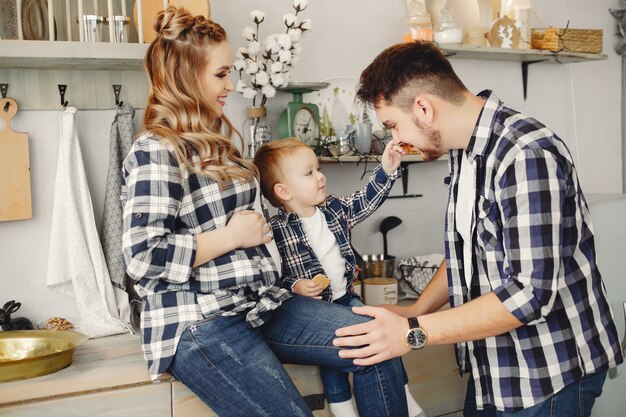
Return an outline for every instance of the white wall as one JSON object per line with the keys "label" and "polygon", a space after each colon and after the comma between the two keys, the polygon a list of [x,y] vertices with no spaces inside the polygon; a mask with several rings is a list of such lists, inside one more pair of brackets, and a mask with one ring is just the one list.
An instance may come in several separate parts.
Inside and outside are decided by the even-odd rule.
{"label": "white wall", "polygon": [[[622,191],[621,162],[621,60],[613,51],[614,24],[606,9],[617,6],[617,1],[543,0],[534,2],[547,24],[562,27],[570,20],[570,27],[604,29],[604,50],[610,58],[606,61],[564,65],[534,65],[530,66],[528,99],[523,101],[520,64],[489,61],[453,61],[453,65],[468,87],[475,92],[489,88],[510,105],[538,118],[559,134],[570,147],[575,157],[584,190],[589,193],[617,193]],[[30,132],[32,194],[34,207],[32,220],[0,224],[0,303],[13,298],[23,303],[21,314],[38,321],[54,315],[70,317],[77,315],[72,300],[48,290],[45,285],[52,194],[58,145],[58,111],[31,111],[19,113],[13,123],[13,130]],[[302,58],[294,72],[294,80],[315,81],[335,77],[358,77],[361,71],[384,48],[399,41],[408,29],[404,24],[404,1],[354,0],[312,0],[303,15],[313,20],[313,30],[304,37]],[[442,182],[448,169],[445,161],[410,166],[409,193],[423,193],[423,198],[389,200],[381,209],[353,232],[353,243],[360,253],[382,252],[382,237],[377,231],[381,219],[389,214],[403,218],[403,224],[389,233],[389,252],[400,257],[443,251],[443,220],[446,192]],[[77,116],[84,157],[98,224],[100,223],[107,166],[109,130],[113,111],[79,111]],[[248,11],[256,8],[268,13],[262,28],[264,35],[282,30],[282,15],[291,12],[290,0],[221,0],[212,2],[213,18],[227,28],[233,50],[244,43],[239,34],[248,23]],[[362,166],[344,165],[324,165],[332,193],[349,193],[361,184]],[[246,102],[234,92],[229,99],[227,111],[237,126],[241,126]],[[290,95],[280,94],[269,104],[270,116],[274,123]],[[402,193],[399,181],[393,193]]]}

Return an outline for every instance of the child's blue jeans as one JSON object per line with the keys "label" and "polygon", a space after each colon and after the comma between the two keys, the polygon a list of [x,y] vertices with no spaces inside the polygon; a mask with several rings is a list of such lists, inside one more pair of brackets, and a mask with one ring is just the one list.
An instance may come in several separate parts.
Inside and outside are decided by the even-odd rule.
{"label": "child's blue jeans", "polygon": [[[320,373],[324,388],[324,393],[328,402],[333,403],[343,402],[351,399],[351,391],[349,379],[349,373],[341,371],[336,368],[330,368],[320,367]],[[349,307],[362,306],[364,305],[360,298],[353,294],[347,293],[338,299],[333,301],[333,303]],[[408,382],[408,378],[403,365],[402,367],[402,376],[405,386]]]}

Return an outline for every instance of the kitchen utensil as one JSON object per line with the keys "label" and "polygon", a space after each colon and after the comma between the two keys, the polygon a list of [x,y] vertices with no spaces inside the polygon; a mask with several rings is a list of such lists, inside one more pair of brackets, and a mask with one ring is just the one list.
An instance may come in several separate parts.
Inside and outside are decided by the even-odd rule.
{"label": "kitchen utensil", "polygon": [[104,19],[104,24],[107,25],[113,24],[114,30],[114,39],[110,42],[119,43],[129,43],[129,31],[130,19],[128,16],[118,15],[117,16],[113,16],[113,20],[106,16]]}
{"label": "kitchen utensil", "polygon": [[[23,36],[24,40],[49,40],[48,9],[46,0],[24,0],[22,4],[22,11],[21,11],[23,30]],[[56,39],[56,21],[53,22],[54,32],[53,39]]]}
{"label": "kitchen utensil", "polygon": [[95,15],[82,15],[83,21],[84,42],[102,42],[102,33],[103,17]]}
{"label": "kitchen utensil", "polygon": [[374,306],[385,304],[396,304],[398,299],[398,282],[395,278],[389,277],[377,277],[373,278],[367,278],[363,280],[363,297],[366,304]]}
{"label": "kitchen utensil", "polygon": [[29,378],[55,372],[68,366],[72,361],[75,348],[83,344],[89,338],[81,333],[69,331],[23,330],[21,331],[12,331],[0,332],[0,382]]}
{"label": "kitchen utensil", "polygon": [[0,130],[0,221],[31,219],[32,215],[28,139],[28,134],[15,132],[10,128],[10,123],[17,111],[17,104],[12,98],[2,98],[0,102],[0,117],[3,122],[3,130]]}
{"label": "kitchen utensil", "polygon": [[[156,33],[153,28],[154,20],[156,16],[163,8],[163,0],[142,0],[142,30],[144,43],[149,43],[156,37]],[[202,15],[208,18],[210,17],[210,0],[169,0],[169,4],[178,7],[183,7],[189,11],[192,15]],[[133,18],[135,26],[138,31],[138,17],[137,4],[136,1],[133,11]]]}
{"label": "kitchen utensil", "polygon": [[379,229],[383,236],[384,252],[383,250],[384,259],[388,259],[388,254],[387,235],[388,231],[398,226],[402,223],[402,220],[395,216],[389,216],[384,218],[380,224]]}
{"label": "kitchen utensil", "polygon": [[362,278],[379,277],[393,277],[394,275],[396,258],[388,255],[386,258],[383,254],[369,254],[362,256],[362,260],[359,264],[362,270]]}
{"label": "kitchen utensil", "polygon": [[18,39],[17,16],[17,7],[15,1],[11,0],[12,1],[0,1],[0,38],[5,40],[12,39]]}

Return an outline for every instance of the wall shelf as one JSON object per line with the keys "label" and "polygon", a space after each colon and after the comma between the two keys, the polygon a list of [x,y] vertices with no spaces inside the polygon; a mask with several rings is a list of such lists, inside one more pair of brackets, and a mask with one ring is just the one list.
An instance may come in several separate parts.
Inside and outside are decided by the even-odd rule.
{"label": "wall shelf", "polygon": [[606,54],[597,54],[561,51],[562,52],[555,52],[543,50],[529,50],[486,47],[461,46],[457,47],[442,47],[442,53],[450,58],[520,62],[521,64],[524,100],[527,96],[528,72],[529,65],[537,63],[574,63],[592,61],[605,60],[608,58]]}
{"label": "wall shelf", "polygon": [[[371,155],[354,155],[334,157],[323,157],[319,158],[321,163],[347,163],[370,162],[380,162],[382,156],[380,155],[369,154]],[[404,162],[409,162],[413,163],[420,162],[426,162],[421,155],[405,155],[402,160]],[[444,160],[448,159],[447,154],[437,159],[437,161]]]}
{"label": "wall shelf", "polygon": [[[433,161],[425,161],[421,155],[405,155],[402,159],[400,166],[400,177],[402,185],[402,194],[389,196],[390,199],[397,198],[411,198],[422,197],[422,194],[408,194],[409,165],[428,162],[447,161],[448,159],[448,154],[446,154]],[[319,158],[320,162],[329,164],[336,163],[367,163],[372,162],[376,163],[380,162],[381,155],[349,155],[351,156],[329,157],[323,157]],[[365,165],[364,170],[363,177],[367,171],[367,165]]]}
{"label": "wall shelf", "polygon": [[58,84],[67,84],[66,97],[70,104],[81,110],[94,109],[115,109],[115,96],[111,85],[116,84],[122,86],[120,99],[138,108],[144,108],[148,94],[149,87],[143,66],[143,60],[149,44],[99,42],[95,43],[55,41],[0,40],[0,83],[9,85],[8,96],[16,100],[20,110],[34,110],[61,109]]}
{"label": "wall shelf", "polygon": [[54,69],[111,70],[132,70],[143,71],[143,60],[149,44],[99,42],[95,43],[56,41],[46,41],[0,40],[0,68]]}

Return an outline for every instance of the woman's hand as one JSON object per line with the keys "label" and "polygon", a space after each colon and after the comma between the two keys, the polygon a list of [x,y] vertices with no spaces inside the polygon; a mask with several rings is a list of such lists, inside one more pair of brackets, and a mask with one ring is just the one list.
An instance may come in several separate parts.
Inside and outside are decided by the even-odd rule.
{"label": "woman's hand", "polygon": [[389,175],[393,174],[400,165],[402,157],[406,151],[400,146],[393,143],[391,140],[385,147],[385,149],[381,158],[381,164],[384,171]]}
{"label": "woman's hand", "polygon": [[270,242],[273,238],[267,234],[271,231],[266,220],[262,215],[255,211],[249,210],[245,210],[236,213],[232,216],[226,227],[237,243],[237,248],[246,248],[253,247]]}
{"label": "woman's hand", "polygon": [[292,286],[292,291],[297,294],[314,298],[319,299],[323,298],[319,295],[322,291],[322,287],[316,283],[311,280],[307,279],[300,279]]}

